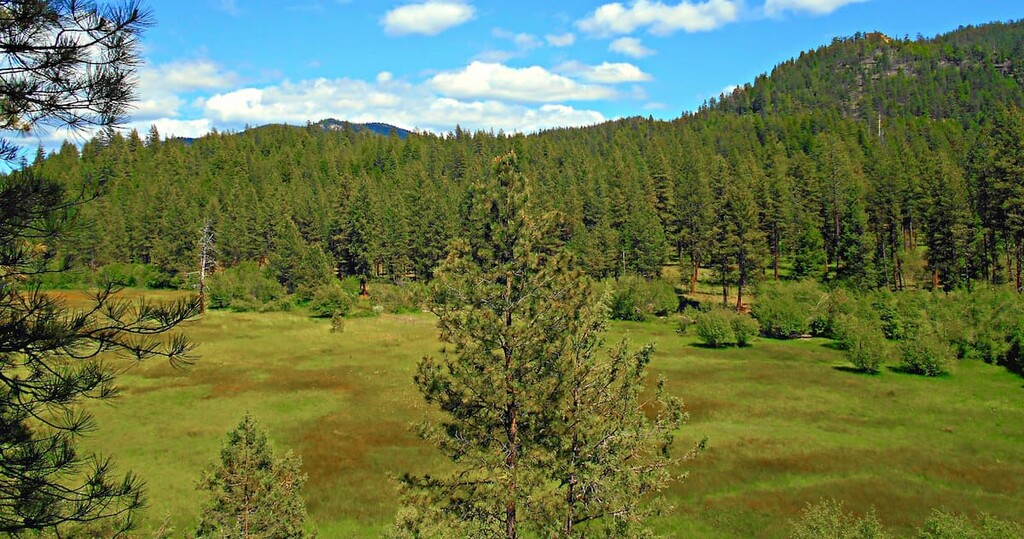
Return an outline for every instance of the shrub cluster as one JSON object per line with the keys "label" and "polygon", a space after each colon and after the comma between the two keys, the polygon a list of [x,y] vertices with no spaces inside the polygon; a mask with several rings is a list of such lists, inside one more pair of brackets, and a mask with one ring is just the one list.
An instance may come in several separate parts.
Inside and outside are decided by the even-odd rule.
{"label": "shrub cluster", "polygon": [[826,294],[816,282],[810,281],[798,282],[766,282],[759,287],[756,300],[752,306],[752,314],[759,322],[762,335],[767,337],[784,339],[796,337],[810,332],[812,321],[825,299]]}
{"label": "shrub cluster", "polygon": [[324,285],[313,291],[313,296],[308,305],[309,310],[314,317],[325,318],[332,318],[338,316],[343,316],[349,313],[356,301],[356,298],[338,284],[332,283],[333,284]]}
{"label": "shrub cluster", "polygon": [[100,267],[96,272],[83,269],[42,273],[34,277],[34,283],[49,289],[59,289],[80,288],[92,286],[102,287],[108,284],[122,287],[158,289],[180,288],[182,284],[180,276],[174,275],[150,264],[136,264],[114,263]]}
{"label": "shrub cluster", "polygon": [[708,347],[719,348],[730,344],[734,344],[741,347],[749,346],[751,339],[757,334],[759,329],[758,322],[749,316],[726,309],[717,307],[708,311],[697,314],[694,323],[696,333],[699,340]]}
{"label": "shrub cluster", "polygon": [[940,376],[948,373],[948,366],[953,358],[953,351],[937,331],[929,326],[917,329],[899,342],[901,365],[906,372],[928,376]]}
{"label": "shrub cluster", "polygon": [[426,285],[415,282],[408,282],[399,284],[393,284],[375,283],[370,290],[370,301],[376,306],[382,307],[381,312],[396,313],[410,313],[421,312],[427,304],[430,296],[429,290]]}
{"label": "shrub cluster", "polygon": [[888,354],[888,348],[879,324],[873,320],[867,320],[851,315],[842,315],[837,319],[836,330],[836,339],[840,347],[847,351],[850,360],[856,369],[868,373],[878,373]]}
{"label": "shrub cluster", "polygon": [[[792,539],[817,539],[822,538],[845,539],[886,539],[894,536],[886,531],[876,516],[873,509],[863,516],[859,517],[846,511],[842,502],[834,500],[823,500],[817,503],[807,505],[800,520],[793,523]],[[938,509],[935,509],[914,536],[920,539],[1012,539],[1024,537],[1024,527],[1017,523],[982,514],[976,519]]]}
{"label": "shrub cluster", "polygon": [[207,280],[208,304],[213,308],[230,308],[237,311],[270,310],[283,307],[282,299],[285,295],[285,288],[271,277],[254,262],[245,261],[236,266],[210,276]]}
{"label": "shrub cluster", "polygon": [[674,287],[665,280],[658,278],[649,280],[634,276],[620,277],[617,281],[608,281],[603,285],[611,290],[608,306],[610,318],[618,320],[643,321],[652,316],[665,316],[679,311],[680,301]]}

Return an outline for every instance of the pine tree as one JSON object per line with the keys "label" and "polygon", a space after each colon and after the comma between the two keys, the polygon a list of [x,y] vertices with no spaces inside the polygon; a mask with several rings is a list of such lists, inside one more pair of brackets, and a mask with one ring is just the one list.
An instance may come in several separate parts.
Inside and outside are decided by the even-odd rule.
{"label": "pine tree", "polygon": [[535,216],[528,189],[514,153],[495,159],[493,174],[472,187],[464,211],[468,237],[456,241],[448,258],[435,272],[434,305],[442,340],[454,347],[454,356],[426,357],[421,362],[414,380],[428,402],[441,408],[443,420],[424,424],[420,433],[452,459],[455,471],[445,477],[406,477],[406,503],[409,508],[400,513],[396,536],[451,535],[513,538],[525,534],[577,536],[576,526],[616,529],[636,525],[644,512],[637,501],[666,482],[670,434],[682,418],[676,401],[667,401],[661,419],[652,426],[640,411],[639,397],[651,351],[631,355],[621,348],[605,359],[596,353],[604,317],[603,307],[595,304],[590,282],[577,270],[552,229],[553,215]]}
{"label": "pine tree", "polygon": [[235,539],[292,539],[310,536],[304,530],[306,514],[305,504],[301,492],[307,476],[301,474],[301,459],[290,451],[280,458],[275,458],[266,433],[248,413],[235,429],[230,432],[221,450],[220,462],[207,469],[196,489],[212,492],[213,499],[203,507],[200,523],[196,535],[200,538]]}
{"label": "pine tree", "polygon": [[976,232],[975,224],[969,204],[965,181],[960,171],[944,156],[940,156],[931,171],[928,189],[928,210],[925,215],[925,230],[928,266],[933,271],[933,288],[940,286],[948,291],[969,283],[974,273],[975,261],[978,257],[979,238]]}

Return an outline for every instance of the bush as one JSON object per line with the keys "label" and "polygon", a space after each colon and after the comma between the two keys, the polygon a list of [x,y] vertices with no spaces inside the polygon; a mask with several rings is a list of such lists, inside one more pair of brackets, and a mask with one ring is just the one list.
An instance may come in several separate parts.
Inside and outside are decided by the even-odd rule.
{"label": "bush", "polygon": [[617,320],[644,321],[650,316],[666,316],[678,311],[680,302],[674,287],[664,279],[656,279],[648,280],[635,276],[626,276],[604,285],[613,289],[609,304],[610,317]]}
{"label": "bush", "polygon": [[825,295],[817,283],[810,281],[803,281],[791,283],[779,282],[764,283],[759,287],[756,300],[752,306],[752,314],[759,322],[762,334],[768,337],[785,339],[809,333],[811,319]]}
{"label": "bush", "polygon": [[842,503],[834,500],[823,500],[816,504],[808,504],[801,519],[794,524],[793,539],[883,539],[889,537],[875,515],[873,510],[862,517],[858,518],[846,512]]}
{"label": "bush", "polygon": [[736,314],[722,308],[716,308],[706,312],[701,313],[696,317],[695,328],[698,339],[707,346],[714,348],[724,347],[727,343],[732,342],[734,337],[733,320]]}
{"label": "bush", "polygon": [[647,317],[640,306],[639,299],[634,290],[623,288],[617,290],[611,295],[609,307],[609,317],[615,320],[634,321],[644,321]]}
{"label": "bush", "polygon": [[943,337],[931,328],[926,327],[917,329],[914,333],[900,342],[900,351],[902,368],[907,372],[929,376],[939,376],[947,373],[947,367],[953,356],[952,351]]}
{"label": "bush", "polygon": [[356,298],[337,284],[332,284],[319,287],[313,293],[313,297],[308,306],[310,311],[314,317],[325,318],[337,316],[343,316],[349,312],[355,303]]}
{"label": "bush", "polygon": [[345,325],[345,320],[343,316],[339,314],[336,314],[331,317],[331,324],[330,333],[343,333]]}
{"label": "bush", "polygon": [[689,305],[681,314],[678,320],[677,325],[676,332],[681,335],[684,335],[688,333],[690,327],[694,325],[698,316],[700,315],[702,311]]}
{"label": "bush", "polygon": [[44,289],[78,289],[87,288],[91,283],[91,274],[87,269],[77,268],[73,268],[66,271],[49,271],[32,276],[29,280],[29,286],[38,286]]}
{"label": "bush", "polygon": [[731,324],[734,335],[736,346],[743,347],[749,346],[751,339],[757,335],[760,328],[757,320],[749,316],[735,312]]}
{"label": "bush", "polygon": [[955,514],[940,510],[934,510],[926,521],[923,529],[918,530],[920,539],[1016,539],[1024,536],[1024,527],[1014,522],[1003,520],[983,514],[977,523],[962,515]]}
{"label": "bush", "polygon": [[680,303],[680,299],[673,285],[663,279],[658,278],[647,282],[648,294],[650,309],[655,316],[664,317],[679,311]]}
{"label": "bush", "polygon": [[871,373],[878,373],[887,356],[887,350],[884,336],[880,328],[879,324],[850,315],[842,315],[837,319],[836,338],[840,347],[846,351],[853,366],[862,372]]}
{"label": "bush", "polygon": [[212,308],[225,308],[229,307],[235,310],[263,310],[264,306],[271,305],[285,296],[285,289],[276,281],[265,274],[256,263],[246,261],[236,266],[210,276],[207,280],[207,292],[209,304]]}
{"label": "bush", "polygon": [[379,283],[373,285],[369,292],[374,305],[382,308],[381,312],[400,313],[421,312],[428,301],[429,291],[425,285],[418,283],[388,284]]}
{"label": "bush", "polygon": [[358,297],[362,290],[360,277],[356,276],[347,276],[341,280],[340,284],[341,288],[353,296]]}
{"label": "bush", "polygon": [[181,283],[170,274],[153,265],[145,264],[132,264],[114,263],[101,267],[96,274],[96,282],[101,286],[108,283],[126,287],[134,287],[155,289],[176,288]]}

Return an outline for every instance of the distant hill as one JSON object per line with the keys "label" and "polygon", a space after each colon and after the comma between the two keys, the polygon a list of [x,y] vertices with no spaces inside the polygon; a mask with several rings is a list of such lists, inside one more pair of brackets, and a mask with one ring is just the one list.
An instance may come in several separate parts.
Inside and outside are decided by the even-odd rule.
{"label": "distant hill", "polygon": [[377,122],[363,123],[355,123],[330,118],[314,123],[327,131],[335,131],[349,129],[358,132],[366,130],[384,136],[394,135],[401,139],[404,139],[413,132],[389,124]]}
{"label": "distant hill", "polygon": [[886,117],[901,116],[929,117],[935,119],[967,119],[998,106],[1024,107],[1024,21],[964,27],[933,38],[893,38],[877,32],[859,33],[847,38],[837,38],[831,43],[776,66],[771,72],[708,104],[711,109],[742,114],[790,114],[815,111],[837,113],[845,117],[870,120],[880,114]]}
{"label": "distant hill", "polygon": [[[350,130],[357,133],[363,131],[368,131],[383,136],[389,136],[393,135],[403,140],[414,132],[399,127],[384,123],[377,122],[363,123],[355,123],[329,118],[308,125],[319,127],[326,131],[339,131]],[[182,142],[186,145],[192,145],[197,139],[193,137],[171,137],[171,139]],[[247,127],[246,129],[263,129],[272,126],[279,126],[285,124],[267,124],[251,128]]]}

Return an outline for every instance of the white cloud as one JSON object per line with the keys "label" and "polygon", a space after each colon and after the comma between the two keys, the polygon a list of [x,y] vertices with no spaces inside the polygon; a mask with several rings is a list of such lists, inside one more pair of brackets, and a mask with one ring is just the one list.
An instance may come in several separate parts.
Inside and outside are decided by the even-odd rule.
{"label": "white cloud", "polygon": [[599,112],[590,110],[579,110],[570,106],[553,104],[544,105],[536,109],[493,101],[484,101],[464,102],[449,98],[439,98],[431,102],[429,109],[425,111],[424,118],[426,125],[443,125],[451,122],[453,118],[458,118],[458,122],[463,128],[478,129],[503,129],[508,132],[530,132],[548,128],[585,126],[603,122],[607,119]]}
{"label": "white cloud", "polygon": [[552,73],[541,67],[512,68],[499,63],[489,63],[476,61],[461,70],[439,73],[430,80],[431,86],[443,94],[454,97],[469,98],[502,99],[523,102],[542,102],[596,100],[612,98],[616,95],[612,89],[602,86],[581,84],[572,79]]}
{"label": "white cloud", "polygon": [[645,73],[636,66],[628,63],[613,63],[605,62],[599,65],[585,65],[578,62],[566,62],[556,67],[555,71],[577,76],[589,82],[611,84],[629,82],[637,82],[648,81],[652,79],[651,75]]}
{"label": "white cloud", "polygon": [[143,69],[140,74],[140,86],[158,87],[169,92],[185,92],[202,89],[216,89],[228,87],[236,83],[239,78],[234,73],[222,70],[218,65],[208,60],[197,60],[195,61],[178,61],[156,66],[149,66]]}
{"label": "white cloud", "polygon": [[504,63],[520,55],[520,53],[502,50],[488,49],[474,55],[473,60],[489,63]]}
{"label": "white cloud", "polygon": [[722,90],[719,95],[725,96],[729,96],[734,92],[740,87],[737,85],[729,85],[722,89]]}
{"label": "white cloud", "polygon": [[284,122],[298,125],[330,117],[356,122],[381,121],[409,129],[416,128],[439,132],[451,131],[457,123],[467,129],[503,129],[509,132],[517,131],[528,132],[546,128],[588,125],[605,121],[605,117],[598,111],[577,109],[563,104],[547,104],[537,107],[503,102],[491,99],[464,100],[438,95],[426,84],[415,85],[396,79],[376,84],[350,79],[316,79],[259,88],[247,88],[216,95],[200,103],[207,117],[219,126],[234,127]]}
{"label": "white cloud", "polygon": [[864,2],[869,0],[766,0],[764,6],[765,13],[771,16],[781,15],[785,11],[800,12],[807,12],[816,15],[823,15],[828,14],[846,5],[856,3]]}
{"label": "white cloud", "polygon": [[410,34],[435,35],[455,26],[465,23],[474,17],[475,11],[471,5],[459,2],[429,0],[422,3],[410,4],[393,9],[386,13],[382,21],[386,33],[390,35],[406,35]]}
{"label": "white cloud", "polygon": [[133,122],[126,127],[135,129],[139,132],[141,136],[145,137],[151,126],[155,125],[162,138],[177,137],[197,138],[211,131],[213,127],[209,119],[182,120],[169,118],[159,118],[154,120]]}
{"label": "white cloud", "polygon": [[545,39],[550,46],[555,47],[567,47],[573,45],[575,42],[575,34],[571,33],[559,34],[549,34],[545,36]]}
{"label": "white cloud", "polygon": [[683,1],[675,5],[669,5],[660,1],[636,0],[627,7],[618,2],[605,4],[596,9],[588,18],[578,21],[577,26],[585,32],[596,35],[605,36],[628,34],[640,28],[647,28],[649,32],[658,35],[667,35],[678,31],[695,32],[713,30],[738,19],[740,9],[739,2],[735,0],[707,0],[703,2]]}
{"label": "white cloud", "polygon": [[386,71],[381,71],[376,75],[376,80],[378,84],[384,84],[390,82],[393,78],[393,73]]}
{"label": "white cloud", "polygon": [[631,37],[623,37],[612,41],[609,45],[608,50],[614,52],[635,58],[642,58],[654,54],[654,51],[644,46],[639,39]]}
{"label": "white cloud", "polygon": [[208,60],[197,60],[193,61],[178,61],[160,65],[143,67],[139,75],[139,97],[131,116],[137,120],[149,120],[160,118],[177,117],[179,108],[185,103],[179,95],[200,90],[214,90],[227,88],[237,83],[238,77],[232,72],[223,70],[216,64]]}
{"label": "white cloud", "polygon": [[496,37],[512,41],[519,50],[527,50],[539,47],[541,45],[541,41],[534,35],[525,33],[516,33],[497,28],[492,31],[492,34]]}

